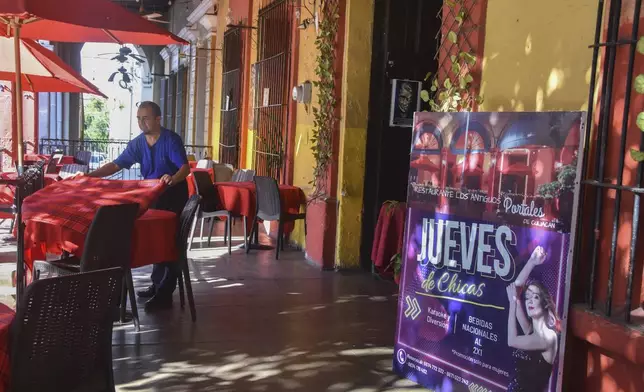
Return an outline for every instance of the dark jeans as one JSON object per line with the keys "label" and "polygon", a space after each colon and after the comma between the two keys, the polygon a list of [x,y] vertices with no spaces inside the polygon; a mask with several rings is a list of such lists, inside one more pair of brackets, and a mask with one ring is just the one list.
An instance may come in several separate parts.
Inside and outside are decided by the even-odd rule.
{"label": "dark jeans", "polygon": [[[151,279],[155,288],[156,294],[160,296],[171,296],[176,288],[177,284],[177,280],[180,274],[180,267],[177,260],[154,264]],[[188,199],[188,187],[185,180],[180,183],[167,189],[150,208],[175,212],[179,218],[184,207]],[[179,219],[177,219],[177,230],[179,230]]]}

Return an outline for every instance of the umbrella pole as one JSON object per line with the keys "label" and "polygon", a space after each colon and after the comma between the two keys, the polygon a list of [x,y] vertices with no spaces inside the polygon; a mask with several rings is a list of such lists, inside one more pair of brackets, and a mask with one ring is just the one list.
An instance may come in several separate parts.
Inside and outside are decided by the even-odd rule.
{"label": "umbrella pole", "polygon": [[23,113],[23,94],[21,68],[20,45],[20,32],[21,26],[19,20],[15,19],[11,24],[14,31],[14,44],[15,66],[15,70],[16,80],[15,84],[16,108],[16,115],[17,133],[16,137],[17,143],[17,169],[20,175],[22,174],[23,168]]}
{"label": "umbrella pole", "polygon": [[[14,44],[15,66],[16,83],[15,87],[16,107],[16,115],[17,133],[16,137],[17,143],[17,170],[19,175],[23,175],[23,116],[22,112],[23,98],[20,49],[20,21],[16,18],[11,24],[14,31]],[[16,194],[18,201],[16,218],[17,232],[17,252],[16,281],[16,307],[18,307],[23,294],[25,279],[24,256],[24,226],[22,220],[22,205],[21,184],[16,185]]]}

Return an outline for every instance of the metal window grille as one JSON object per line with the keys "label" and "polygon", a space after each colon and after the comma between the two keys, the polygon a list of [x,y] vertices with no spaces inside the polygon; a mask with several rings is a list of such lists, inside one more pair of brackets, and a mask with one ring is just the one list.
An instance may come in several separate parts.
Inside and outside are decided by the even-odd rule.
{"label": "metal window grille", "polygon": [[270,176],[279,181],[284,167],[284,156],[286,149],[286,127],[288,115],[288,87],[290,71],[290,51],[292,20],[293,11],[291,2],[286,0],[264,0],[259,11],[258,26],[258,60],[255,66],[257,82],[255,93],[255,118],[257,129],[255,144],[255,168],[257,175]]}
{"label": "metal window grille", "polygon": [[[455,85],[459,82],[459,77],[468,73],[475,74],[480,73],[480,65],[478,60],[480,52],[479,31],[483,23],[482,18],[483,9],[486,5],[486,0],[469,0],[465,1],[445,0],[437,16],[440,21],[441,27],[435,38],[438,45],[435,58],[438,63],[437,72],[432,78],[437,78],[441,86],[447,78]],[[478,85],[470,85],[471,89],[478,90]],[[470,63],[462,56],[466,56],[473,61]],[[461,68],[455,67],[455,63],[461,64]]]}
{"label": "metal window grille", "polygon": [[188,91],[187,84],[187,77],[188,73],[186,67],[180,67],[177,74],[176,106],[176,114],[175,118],[174,131],[180,135],[185,141],[186,135],[186,108]]}
{"label": "metal window grille", "polygon": [[168,85],[168,80],[166,79],[162,79],[160,85],[160,95],[159,104],[161,109],[162,119],[165,119],[166,111],[166,97]]}
{"label": "metal window grille", "polygon": [[235,167],[239,167],[240,137],[240,126],[241,112],[240,108],[241,98],[241,87],[243,63],[243,49],[244,47],[242,29],[238,27],[233,27],[224,34],[223,76],[221,97],[221,123],[219,153],[220,161],[226,164],[230,164]]}
{"label": "metal window grille", "polygon": [[[582,169],[582,182],[575,248],[576,285],[582,295],[575,301],[608,317],[616,317],[628,323],[631,319],[631,311],[640,306],[641,288],[634,289],[635,283],[642,284],[642,250],[638,246],[641,195],[644,191],[643,183],[644,172],[642,163],[637,164],[636,170],[625,166],[628,159],[626,146],[638,147],[644,151],[644,134],[637,129],[633,112],[641,111],[641,107],[631,104],[636,93],[632,89],[636,63],[642,65],[642,59],[637,59],[636,42],[641,33],[639,24],[642,17],[642,0],[625,1],[615,0],[608,2],[599,0],[591,69],[596,70],[601,63],[601,84],[593,71],[591,76],[589,100],[588,125],[598,119],[596,130],[586,132],[584,162]],[[596,104],[597,113],[592,113],[598,84],[601,88]],[[618,237],[630,239],[629,247],[619,246],[620,241]],[[599,276],[608,274],[608,281],[599,280]]]}
{"label": "metal window grille", "polygon": [[176,98],[175,94],[177,82],[177,74],[172,74],[167,80],[166,100],[165,127],[169,128],[173,128],[175,124],[175,110]]}

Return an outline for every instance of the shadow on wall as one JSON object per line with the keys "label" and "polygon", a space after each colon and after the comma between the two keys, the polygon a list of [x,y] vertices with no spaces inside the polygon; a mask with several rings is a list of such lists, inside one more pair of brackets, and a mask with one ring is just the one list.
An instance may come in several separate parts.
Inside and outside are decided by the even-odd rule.
{"label": "shadow on wall", "polygon": [[593,42],[596,13],[596,4],[577,0],[562,2],[554,0],[546,0],[539,2],[514,2],[510,0],[489,2],[486,27],[485,56],[483,60],[482,94],[485,99],[481,109],[487,111],[534,111],[557,110],[583,110],[587,108],[588,91],[591,73],[592,50],[587,47]]}

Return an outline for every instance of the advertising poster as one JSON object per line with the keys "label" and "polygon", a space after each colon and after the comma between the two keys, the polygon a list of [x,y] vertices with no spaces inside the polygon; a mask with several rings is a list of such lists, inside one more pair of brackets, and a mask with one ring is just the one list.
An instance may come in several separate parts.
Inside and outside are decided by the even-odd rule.
{"label": "advertising poster", "polygon": [[570,257],[578,190],[580,141],[584,132],[584,114],[580,112],[543,113],[415,113],[405,240],[393,368],[400,374],[436,392],[467,391],[502,391],[547,392],[560,390],[571,267]]}

